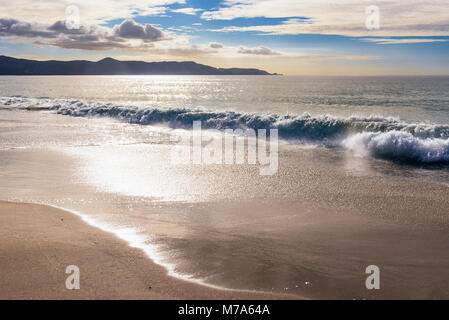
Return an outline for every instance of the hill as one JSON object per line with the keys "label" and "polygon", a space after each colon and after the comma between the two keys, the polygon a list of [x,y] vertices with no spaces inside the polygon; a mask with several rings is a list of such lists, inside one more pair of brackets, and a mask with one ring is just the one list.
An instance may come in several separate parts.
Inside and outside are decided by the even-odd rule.
{"label": "hill", "polygon": [[264,70],[254,69],[232,68],[226,69],[222,68],[218,68],[196,63],[191,61],[179,62],[172,61],[162,62],[121,61],[110,58],[105,58],[96,62],[83,60],[67,61],[40,61],[14,58],[5,56],[0,56],[0,75],[272,75]]}

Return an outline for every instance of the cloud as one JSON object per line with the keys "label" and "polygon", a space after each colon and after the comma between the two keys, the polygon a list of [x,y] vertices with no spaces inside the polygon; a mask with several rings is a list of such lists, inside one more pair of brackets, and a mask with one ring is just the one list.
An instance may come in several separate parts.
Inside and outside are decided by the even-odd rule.
{"label": "cloud", "polygon": [[6,36],[29,37],[55,37],[55,35],[52,31],[42,30],[38,30],[37,25],[19,21],[14,19],[0,19],[0,36]]}
{"label": "cloud", "polygon": [[12,19],[0,19],[0,36],[3,38],[17,38],[24,39],[38,45],[48,45],[70,49],[97,50],[124,49],[144,49],[152,47],[153,43],[159,41],[168,39],[162,31],[149,24],[142,25],[137,23],[132,20],[126,20],[112,28],[93,25],[82,25],[77,29],[68,29],[64,21],[58,21],[48,26],[41,24],[33,24]]}
{"label": "cloud", "polygon": [[[319,1],[315,0],[248,0],[244,1],[226,0],[220,8],[203,12],[201,18],[208,20],[232,20],[238,18],[253,18],[257,17],[274,18],[286,18],[283,23],[239,27],[235,26],[218,29],[213,31],[237,32],[254,31],[266,34],[332,34],[350,36],[375,36],[379,37],[402,36],[449,36],[449,12],[447,8],[447,0],[428,0],[424,1],[412,0],[407,1],[387,0],[340,0],[336,1],[324,0]],[[365,23],[370,13],[366,14],[367,7],[374,4],[379,8],[380,30],[368,30]]]}
{"label": "cloud", "polygon": [[280,53],[273,50],[269,48],[262,46],[255,48],[249,48],[242,46],[240,46],[238,52],[238,53],[242,54],[261,55],[280,55]]}
{"label": "cloud", "polygon": [[119,37],[133,39],[141,39],[146,40],[155,41],[159,40],[163,38],[163,34],[161,30],[157,29],[149,24],[143,25],[137,23],[132,20],[125,20],[119,25],[114,27],[114,33]]}
{"label": "cloud", "polygon": [[210,42],[209,45],[210,48],[216,49],[220,49],[224,47],[224,45],[218,42]]}
{"label": "cloud", "polygon": [[283,57],[296,60],[314,60],[318,61],[329,60],[340,60],[361,61],[371,61],[382,60],[382,58],[377,56],[352,55],[334,54],[289,54],[287,55],[283,55]]}
{"label": "cloud", "polygon": [[190,8],[183,8],[179,9],[171,10],[172,12],[185,14],[188,15],[196,15],[197,12],[203,11],[202,9]]}
{"label": "cloud", "polygon": [[79,29],[67,29],[64,21],[58,21],[50,25],[38,24],[33,24],[12,19],[0,19],[0,37],[7,39],[23,39],[39,46],[48,45],[68,49],[77,49],[94,51],[107,50],[118,50],[130,52],[140,52],[164,57],[168,56],[181,58],[190,57],[200,58],[205,57],[227,57],[242,58],[246,55],[249,60],[253,56],[302,60],[308,59],[317,60],[372,60],[374,57],[315,54],[306,54],[283,52],[279,52],[264,46],[255,47],[237,46],[226,46],[219,42],[211,42],[203,44],[190,44],[191,36],[184,33],[180,34],[171,33],[168,29],[163,31],[149,24],[141,24],[129,19],[112,27],[108,27],[93,25],[81,25]]}
{"label": "cloud", "polygon": [[359,40],[373,42],[380,44],[403,44],[424,43],[441,42],[445,42],[449,41],[449,40],[442,39],[422,38],[409,38],[405,39],[377,38],[363,38]]}
{"label": "cloud", "polygon": [[185,4],[187,0],[98,0],[94,1],[86,0],[41,0],[37,1],[33,0],[16,0],[12,1],[0,1],[0,14],[4,18],[16,19],[20,21],[32,21],[36,23],[47,24],[49,17],[64,21],[67,17],[66,9],[73,4],[79,8],[81,24],[103,24],[116,19],[131,19],[137,16],[147,16],[164,14],[169,10],[168,6],[174,4]]}

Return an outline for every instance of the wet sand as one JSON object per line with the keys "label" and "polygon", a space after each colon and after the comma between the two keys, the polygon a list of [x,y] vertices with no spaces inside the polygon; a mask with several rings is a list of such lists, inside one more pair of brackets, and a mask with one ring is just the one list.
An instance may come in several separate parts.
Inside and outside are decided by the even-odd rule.
{"label": "wet sand", "polygon": [[[2,275],[0,279],[0,299],[295,299],[299,296],[217,289],[178,279],[168,276],[165,269],[151,261],[141,250],[132,248],[111,234],[99,230],[84,223],[79,217],[64,211],[41,205],[0,202],[0,270]],[[68,265],[77,265],[80,270],[80,290],[68,290],[65,286],[66,278],[70,275],[65,273]]]}
{"label": "wet sand", "polygon": [[[9,275],[24,269],[16,281],[27,281],[27,286],[34,295],[65,291],[65,266],[75,264],[82,268],[81,289],[87,291],[67,293],[89,298],[187,298],[192,299],[228,297],[239,297],[240,292],[216,290],[167,276],[167,269],[173,274],[188,275],[214,285],[237,289],[291,294],[314,299],[449,299],[449,235],[447,231],[449,200],[449,172],[447,167],[416,166],[359,156],[345,149],[283,144],[279,148],[279,172],[272,176],[260,176],[258,166],[236,165],[178,166],[171,164],[165,129],[121,123],[107,119],[87,119],[44,113],[0,111],[2,120],[0,134],[0,199],[11,202],[47,204],[80,214],[95,226],[89,236],[84,235],[88,227],[74,215],[64,213],[74,221],[66,225],[68,218],[48,220],[50,209],[42,210],[43,218],[18,218],[17,208],[1,221],[4,242],[0,245],[2,256],[9,257],[13,264],[3,268],[5,293],[24,292],[14,288],[14,279],[8,280]],[[374,264],[381,269],[381,290],[367,290],[365,268]],[[58,266],[58,270],[44,269],[48,261],[43,254],[30,255],[42,249]],[[40,273],[24,261],[41,258],[44,267]],[[55,278],[52,290],[45,292],[41,279]],[[50,236],[47,231],[63,226],[68,230]],[[146,254],[128,247],[129,242],[146,249]],[[32,240],[38,230],[47,242]],[[111,234],[104,234],[101,230],[114,232],[123,242]],[[152,261],[162,264],[168,269],[159,268]],[[41,286],[32,287],[34,278]],[[28,229],[15,230],[28,223]],[[76,224],[81,230],[72,234]],[[16,268],[14,264],[20,262],[24,267]],[[10,235],[22,235],[17,239]]]}

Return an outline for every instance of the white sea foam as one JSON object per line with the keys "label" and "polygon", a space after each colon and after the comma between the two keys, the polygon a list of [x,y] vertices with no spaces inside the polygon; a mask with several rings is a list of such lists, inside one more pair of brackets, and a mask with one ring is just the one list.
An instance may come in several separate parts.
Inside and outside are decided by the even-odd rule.
{"label": "white sea foam", "polygon": [[50,110],[59,114],[80,117],[108,117],[129,123],[144,125],[159,124],[164,124],[172,128],[191,128],[193,121],[201,121],[204,129],[278,129],[280,138],[328,146],[342,146],[355,151],[374,156],[396,160],[415,161],[428,163],[441,162],[449,162],[449,125],[443,125],[420,123],[409,123],[403,122],[396,118],[379,116],[362,116],[338,117],[327,115],[312,116],[306,113],[301,115],[288,114],[284,115],[210,111],[200,109],[143,107],[97,102],[88,102],[76,99],[59,99],[15,97],[0,97],[0,104],[6,106],[25,109]]}
{"label": "white sea foam", "polygon": [[360,153],[383,158],[395,160],[410,161],[416,161],[425,163],[444,162],[449,162],[449,139],[431,138],[424,139],[416,137],[409,132],[395,131],[385,132],[365,132],[356,134],[349,137],[342,141],[342,146]]}
{"label": "white sea foam", "polygon": [[198,279],[190,275],[180,273],[175,270],[175,264],[168,262],[167,258],[161,250],[156,245],[152,244],[150,240],[137,229],[130,227],[115,226],[102,222],[100,222],[93,218],[76,210],[72,210],[54,205],[50,204],[45,204],[51,207],[69,212],[81,218],[86,223],[105,232],[113,234],[118,238],[125,241],[130,247],[142,250],[152,261],[166,269],[168,275],[177,278],[187,281],[200,284],[212,288],[224,290],[232,290],[225,287],[215,285],[207,283],[202,279]]}

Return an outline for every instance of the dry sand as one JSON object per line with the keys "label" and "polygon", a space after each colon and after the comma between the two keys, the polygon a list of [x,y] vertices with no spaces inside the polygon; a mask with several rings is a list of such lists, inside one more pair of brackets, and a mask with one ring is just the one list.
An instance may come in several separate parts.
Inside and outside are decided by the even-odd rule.
{"label": "dry sand", "polygon": [[[286,299],[299,298],[293,296],[241,291],[215,289],[168,276],[164,268],[154,263],[139,249],[130,248],[127,244],[113,235],[99,230],[84,223],[79,217],[64,211],[40,205],[0,202],[0,299]],[[68,290],[65,286],[66,279],[69,275],[65,273],[66,267],[73,264],[80,268],[80,290]]]}

